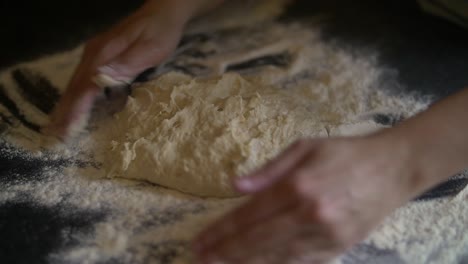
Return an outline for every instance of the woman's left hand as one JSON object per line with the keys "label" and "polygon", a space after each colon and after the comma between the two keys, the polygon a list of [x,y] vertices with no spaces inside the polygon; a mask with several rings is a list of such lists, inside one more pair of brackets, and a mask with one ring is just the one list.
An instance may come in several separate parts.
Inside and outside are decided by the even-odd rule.
{"label": "woman's left hand", "polygon": [[383,132],[372,136],[357,138],[319,139],[307,139],[298,141],[290,147],[278,157],[259,170],[236,181],[235,185],[240,192],[253,195],[250,201],[230,213],[205,230],[194,242],[194,249],[200,263],[322,263],[330,260],[367,236],[387,215],[410,199],[419,191],[413,176],[417,174],[412,165],[410,149],[406,142],[390,137]]}

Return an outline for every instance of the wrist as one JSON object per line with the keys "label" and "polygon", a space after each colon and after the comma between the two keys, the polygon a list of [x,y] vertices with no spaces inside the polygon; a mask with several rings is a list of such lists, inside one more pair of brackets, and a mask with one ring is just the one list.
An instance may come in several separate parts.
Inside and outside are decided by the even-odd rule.
{"label": "wrist", "polygon": [[412,140],[401,133],[394,128],[390,128],[377,133],[370,137],[377,142],[378,151],[383,151],[387,152],[383,156],[393,160],[393,162],[389,163],[394,168],[384,168],[382,169],[395,172],[388,176],[393,177],[390,181],[394,183],[398,191],[402,197],[403,201],[409,200],[417,196],[430,185],[426,176],[424,167],[421,166],[422,163]]}
{"label": "wrist", "polygon": [[465,89],[433,104],[429,109],[401,123],[393,129],[396,136],[406,141],[411,145],[411,149],[415,164],[419,168],[417,176],[421,184],[421,192],[430,188],[446,180],[451,176],[459,172],[468,166],[468,138],[466,134],[468,127],[466,120],[466,113],[468,110],[468,89]]}

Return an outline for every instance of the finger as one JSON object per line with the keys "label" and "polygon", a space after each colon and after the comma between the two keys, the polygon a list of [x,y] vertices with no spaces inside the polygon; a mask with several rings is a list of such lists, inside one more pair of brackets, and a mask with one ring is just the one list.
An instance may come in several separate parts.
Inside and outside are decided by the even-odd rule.
{"label": "finger", "polygon": [[324,263],[329,260],[342,250],[342,249],[330,232],[328,228],[320,223],[309,220],[305,222],[302,215],[307,208],[298,205],[290,208],[273,217],[269,220],[245,230],[236,233],[217,242],[210,248],[203,252],[198,256],[206,263],[216,263],[216,261],[223,263],[292,263]]}
{"label": "finger", "polygon": [[294,208],[289,208],[269,220],[246,229],[226,237],[198,255],[202,263],[216,263],[216,261],[223,263],[251,263],[253,259],[260,260],[264,263],[276,263],[273,261],[277,256],[273,253],[286,254],[284,241],[289,241],[292,234],[296,233],[297,223],[294,214]]}
{"label": "finger", "polygon": [[239,192],[246,193],[255,193],[273,184],[278,179],[286,174],[296,166],[301,163],[314,148],[316,141],[308,140],[300,140],[289,147],[276,158],[268,163],[260,169],[246,176],[235,179],[234,186]]}
{"label": "finger", "polygon": [[[43,129],[44,133],[58,137],[63,140],[73,136],[74,133],[80,130],[86,125],[88,116],[92,108],[95,98],[101,89],[92,81],[97,71],[97,66],[102,64],[124,50],[137,36],[138,31],[128,34],[122,34],[110,40],[105,40],[109,37],[97,38],[89,42],[85,52],[81,61],[68,85],[68,88],[61,98],[55,108],[51,118],[51,122],[47,127]],[[111,31],[108,35],[114,35]],[[105,45],[101,43],[108,41]]]}
{"label": "finger", "polygon": [[87,88],[79,91],[73,90],[69,90],[64,94],[52,113],[51,122],[43,131],[46,134],[55,136],[63,140],[65,140],[71,137],[76,133],[83,129],[87,122],[88,117],[94,102],[95,98],[99,92],[99,88],[90,83]]}
{"label": "finger", "polygon": [[58,137],[63,140],[73,136],[74,132],[78,131],[86,124],[87,118],[92,107],[95,98],[98,94],[100,89],[93,83],[89,81],[86,81],[87,72],[86,65],[82,64],[76,71],[69,84],[68,88],[64,93],[54,108],[49,125],[41,131],[46,134]]}
{"label": "finger", "polygon": [[86,47],[84,57],[89,59],[90,62],[94,63],[87,63],[96,69],[96,68],[105,64],[129,48],[138,38],[144,29],[146,25],[144,18],[145,16],[142,9],[139,9],[129,16],[123,19],[109,30],[101,34],[95,38],[89,41]]}
{"label": "finger", "polygon": [[114,58],[103,67],[99,68],[99,72],[107,75],[119,80],[129,80],[144,70],[155,65],[160,63],[165,59],[166,59],[173,47],[167,47],[161,46],[161,44],[154,40],[137,40],[136,42],[123,52]]}
{"label": "finger", "polygon": [[282,182],[278,182],[276,185],[267,190],[252,197],[252,199],[245,204],[229,213],[203,231],[194,241],[194,249],[197,251],[203,251],[224,238],[251,228],[253,226],[268,220],[287,209],[295,206],[298,201],[296,197],[292,195],[289,187]]}
{"label": "finger", "polygon": [[[77,78],[80,82],[85,79],[90,79],[99,72],[98,69],[124,52],[138,39],[145,26],[140,14],[138,12],[128,17],[108,31],[97,36],[87,42],[81,62],[77,69],[73,79]],[[118,75],[113,77],[117,79]]]}
{"label": "finger", "polygon": [[[95,54],[90,56],[85,57],[91,59],[85,64],[90,74],[86,77],[91,78],[98,73],[105,74],[115,80],[124,81],[129,82],[132,78],[132,77],[140,71],[139,69],[132,69],[133,65],[124,65],[119,68],[113,66],[108,62],[118,60],[119,57],[126,53],[128,49],[132,49],[134,42],[138,40],[137,31],[127,31],[110,40]],[[145,51],[144,49],[139,49],[133,56],[138,57],[144,57]]]}

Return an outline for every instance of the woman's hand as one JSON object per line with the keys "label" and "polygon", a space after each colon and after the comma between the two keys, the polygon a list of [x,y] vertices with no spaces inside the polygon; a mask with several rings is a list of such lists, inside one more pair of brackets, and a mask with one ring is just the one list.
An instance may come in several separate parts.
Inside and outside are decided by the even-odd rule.
{"label": "woman's hand", "polygon": [[176,47],[181,37],[185,25],[191,18],[221,2],[220,0],[196,0],[192,1],[172,0],[148,0],[141,8],[107,32],[103,33],[88,41],[81,61],[66,91],[61,98],[52,115],[51,124],[45,129],[46,133],[65,138],[70,134],[73,125],[85,117],[89,112],[97,95],[101,92],[101,88],[92,79],[100,73],[118,82],[129,82],[139,73],[149,67],[159,64],[170,55]]}
{"label": "woman's hand", "polygon": [[419,194],[441,182],[468,166],[468,143],[466,115],[468,111],[468,87],[434,104],[427,110],[405,121],[393,128],[365,137],[299,141],[262,169],[236,181],[235,185],[240,192],[253,195],[250,201],[227,215],[204,231],[195,241],[194,248],[201,263],[324,263],[366,237],[383,219],[395,209]]}
{"label": "woman's hand", "polygon": [[201,263],[322,263],[329,260],[364,238],[392,211],[413,197],[419,189],[412,180],[417,172],[413,170],[410,149],[404,141],[400,142],[389,137],[378,135],[360,138],[314,139],[299,140],[277,158],[256,172],[237,180],[234,184],[240,192],[253,195],[250,201],[227,215],[204,231],[195,242],[194,247]]}

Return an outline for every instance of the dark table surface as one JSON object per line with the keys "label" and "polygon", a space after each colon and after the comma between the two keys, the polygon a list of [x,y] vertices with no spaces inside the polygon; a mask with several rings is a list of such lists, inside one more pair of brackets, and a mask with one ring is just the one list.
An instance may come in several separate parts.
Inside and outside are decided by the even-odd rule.
{"label": "dark table surface", "polygon": [[[299,19],[306,20],[317,14],[324,15],[328,18],[324,26],[324,38],[331,42],[337,42],[355,52],[370,50],[377,50],[379,55],[379,63],[393,69],[403,89],[433,96],[438,99],[468,86],[468,30],[440,19],[421,12],[416,2],[407,0],[379,1],[364,0],[358,1],[297,1],[280,19],[284,20]],[[0,2],[0,30],[2,38],[0,44],[0,69],[16,63],[29,60],[61,50],[65,50],[75,46],[94,33],[104,29],[139,5],[142,1],[126,1],[120,0],[92,1],[88,0],[74,1],[21,1],[5,0]],[[52,210],[24,204],[8,204],[0,206],[0,259],[13,260],[17,263],[38,263],[44,261],[44,256],[55,249],[64,245],[54,239],[61,227],[81,228],[86,227],[88,223],[100,217],[99,214],[78,216],[74,218],[66,219],[57,218]],[[14,181],[13,174],[18,175],[36,169],[27,165],[24,160],[0,157],[0,184],[7,186],[9,182]],[[468,181],[460,178],[445,184],[421,197],[427,199],[456,194]],[[44,223],[57,227],[45,230],[40,228]]]}

